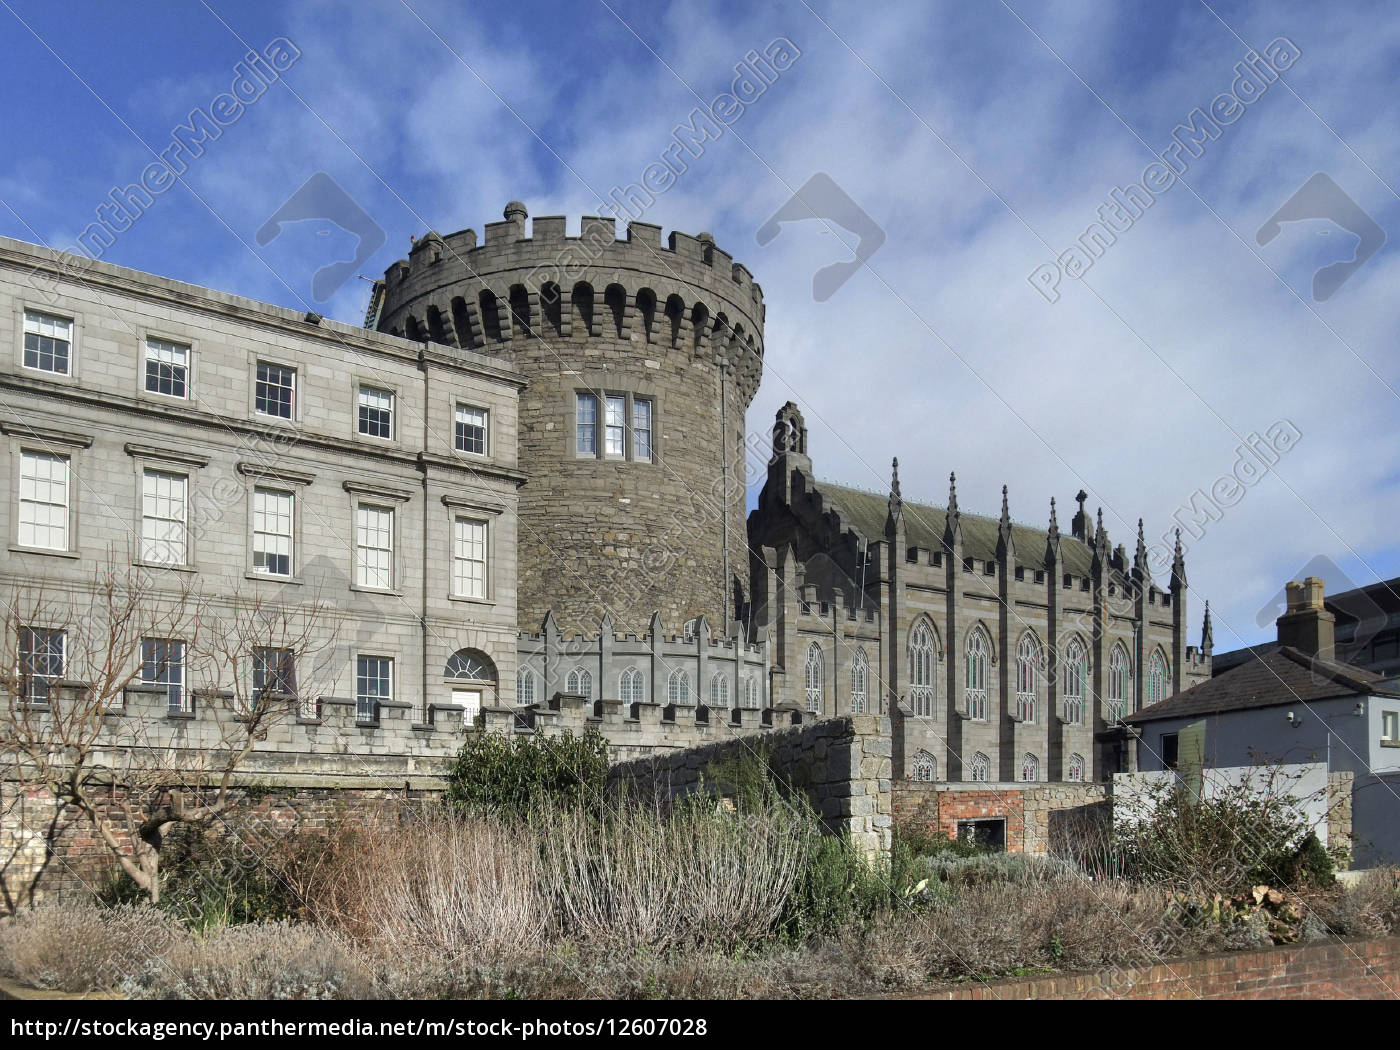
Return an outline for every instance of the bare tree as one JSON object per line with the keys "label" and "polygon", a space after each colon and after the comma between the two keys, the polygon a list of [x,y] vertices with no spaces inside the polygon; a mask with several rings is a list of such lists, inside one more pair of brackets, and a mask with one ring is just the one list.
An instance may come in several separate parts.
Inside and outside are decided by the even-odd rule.
{"label": "bare tree", "polygon": [[[236,803],[235,773],[272,728],[316,704],[318,679],[330,668],[322,657],[334,644],[336,618],[318,598],[293,606],[239,593],[217,598],[196,594],[184,573],[119,566],[111,556],[93,584],[79,592],[18,585],[4,608],[4,637],[0,641],[0,750],[18,783],[41,786],[59,806],[73,806],[135,884],[157,902],[161,893],[160,851],[173,825],[213,823]],[[169,716],[191,719],[188,733],[173,733]]]}

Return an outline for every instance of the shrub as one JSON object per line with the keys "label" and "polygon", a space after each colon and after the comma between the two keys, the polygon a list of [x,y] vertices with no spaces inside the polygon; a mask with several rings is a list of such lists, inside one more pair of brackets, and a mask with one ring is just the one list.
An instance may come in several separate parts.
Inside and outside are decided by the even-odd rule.
{"label": "shrub", "polygon": [[0,974],[37,988],[76,992],[102,991],[115,987],[123,976],[189,939],[188,935],[171,915],[147,905],[129,904],[105,907],[91,901],[63,902],[21,911],[0,924]]}
{"label": "shrub", "polygon": [[482,733],[471,736],[460,750],[450,770],[445,802],[456,810],[474,808],[521,814],[547,801],[559,805],[597,804],[606,785],[608,766],[606,741],[595,728],[590,728],[577,738],[569,730],[556,737],[513,737],[497,733]]}

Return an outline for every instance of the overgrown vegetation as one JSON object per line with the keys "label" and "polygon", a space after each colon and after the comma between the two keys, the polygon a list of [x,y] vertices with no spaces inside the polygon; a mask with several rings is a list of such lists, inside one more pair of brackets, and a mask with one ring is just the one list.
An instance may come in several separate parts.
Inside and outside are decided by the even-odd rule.
{"label": "overgrown vegetation", "polygon": [[[1211,805],[1163,795],[1158,812],[1113,846],[1129,878],[1090,878],[1071,860],[1000,853],[945,838],[921,820],[898,827],[889,860],[876,864],[827,833],[803,796],[775,779],[765,756],[706,770],[706,792],[672,804],[588,794],[607,766],[562,767],[564,754],[605,759],[600,742],[580,738],[549,748],[499,749],[492,777],[472,775],[448,805],[420,804],[360,825],[342,821],[315,830],[251,824],[184,830],[167,846],[162,904],[42,907],[0,924],[0,973],[32,985],[82,991],[116,987],[133,997],[281,998],[420,997],[835,997],[898,990],[924,982],[1136,965],[1178,955],[1337,935],[1374,936],[1400,931],[1400,872],[1379,872],[1346,889],[1332,884],[1329,858],[1283,808],[1239,813],[1243,797]],[[1220,881],[1208,893],[1192,862]],[[1252,882],[1263,872],[1286,882]]]}
{"label": "overgrown vegetation", "polygon": [[517,737],[495,733],[472,735],[460,750],[450,771],[446,802],[456,810],[485,809],[501,813],[523,813],[544,804],[571,806],[592,804],[602,797],[608,774],[607,742],[595,728],[589,728],[579,737],[568,731],[554,738],[540,735]]}

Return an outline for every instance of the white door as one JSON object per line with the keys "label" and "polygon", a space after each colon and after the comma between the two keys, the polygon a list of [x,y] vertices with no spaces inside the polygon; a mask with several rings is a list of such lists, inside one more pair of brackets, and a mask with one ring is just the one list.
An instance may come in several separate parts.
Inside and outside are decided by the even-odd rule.
{"label": "white door", "polygon": [[475,726],[482,707],[482,690],[478,688],[469,688],[465,689],[452,689],[452,701],[463,708],[464,724],[469,727]]}

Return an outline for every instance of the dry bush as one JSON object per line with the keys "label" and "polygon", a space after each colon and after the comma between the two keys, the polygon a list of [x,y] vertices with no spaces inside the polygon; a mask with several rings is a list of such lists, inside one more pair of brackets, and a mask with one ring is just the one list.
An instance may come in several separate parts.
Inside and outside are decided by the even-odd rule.
{"label": "dry bush", "polygon": [[1324,929],[1315,932],[1341,936],[1382,937],[1400,933],[1400,868],[1391,866],[1362,872],[1357,879],[1344,886],[1340,884],[1330,891],[1305,894],[1304,900],[1310,917],[1316,920]]}
{"label": "dry bush", "polygon": [[89,901],[44,904],[0,922],[0,974],[32,987],[73,992],[112,990],[130,973],[189,940],[189,935],[171,915],[142,904],[101,907]]}
{"label": "dry bush", "polygon": [[361,999],[368,996],[372,984],[365,966],[325,932],[310,926],[281,923],[261,923],[223,928],[201,940],[186,940],[173,945],[163,957],[149,959],[121,983],[128,998],[227,1000],[260,999],[299,1000],[324,999]]}
{"label": "dry bush", "polygon": [[535,821],[543,854],[544,888],[555,909],[556,933],[588,942],[631,947],[724,946],[760,940],[772,935],[799,880],[812,833],[809,823],[796,811],[775,803],[742,815],[707,803],[678,806],[663,818],[640,804],[618,805],[602,821],[581,810],[544,810]]}

